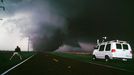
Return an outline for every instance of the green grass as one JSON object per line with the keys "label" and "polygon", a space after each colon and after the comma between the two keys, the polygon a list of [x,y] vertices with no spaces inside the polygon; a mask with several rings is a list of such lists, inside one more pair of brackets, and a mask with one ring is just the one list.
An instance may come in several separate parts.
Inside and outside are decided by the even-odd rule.
{"label": "green grass", "polygon": [[52,52],[51,54],[59,56],[66,58],[68,58],[80,61],[87,62],[87,63],[90,62],[92,57],[90,56],[92,55],[86,54],[72,54],[68,53],[56,52]]}
{"label": "green grass", "polygon": [[105,60],[100,60],[92,61],[92,55],[84,54],[76,54],[62,53],[56,52],[52,52],[51,54],[59,56],[66,58],[68,58],[76,60],[87,63],[92,62],[92,63],[96,63],[105,65],[109,65],[115,67],[128,70],[130,71],[134,71],[134,59],[133,59],[130,61],[126,61],[116,60],[112,60],[108,62],[103,61]]}
{"label": "green grass", "polygon": [[13,53],[14,52],[4,51],[0,51],[0,74],[13,66],[19,63],[27,58],[32,55],[34,54],[31,52],[22,52],[21,54],[23,59],[21,60],[16,56],[11,60],[9,60]]}

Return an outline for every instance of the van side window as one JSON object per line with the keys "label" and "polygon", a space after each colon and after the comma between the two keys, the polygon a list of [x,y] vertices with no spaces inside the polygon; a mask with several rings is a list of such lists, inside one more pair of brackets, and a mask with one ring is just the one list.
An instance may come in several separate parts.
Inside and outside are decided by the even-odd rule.
{"label": "van side window", "polygon": [[121,44],[116,44],[116,48],[118,49],[122,49],[122,48]]}
{"label": "van side window", "polygon": [[128,50],[128,45],[127,44],[123,44],[123,49]]}
{"label": "van side window", "polygon": [[99,51],[104,51],[104,49],[105,45],[101,45]]}
{"label": "van side window", "polygon": [[107,44],[106,47],[105,51],[110,51],[111,47],[111,44]]}

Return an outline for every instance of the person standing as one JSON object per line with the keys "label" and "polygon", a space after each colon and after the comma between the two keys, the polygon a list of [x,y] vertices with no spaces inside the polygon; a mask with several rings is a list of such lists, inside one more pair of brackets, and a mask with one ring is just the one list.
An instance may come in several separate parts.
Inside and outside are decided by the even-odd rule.
{"label": "person standing", "polygon": [[19,46],[18,45],[15,49],[14,53],[13,54],[10,59],[11,60],[15,55],[19,56],[20,60],[22,60],[22,58],[21,53],[20,55],[21,50]]}

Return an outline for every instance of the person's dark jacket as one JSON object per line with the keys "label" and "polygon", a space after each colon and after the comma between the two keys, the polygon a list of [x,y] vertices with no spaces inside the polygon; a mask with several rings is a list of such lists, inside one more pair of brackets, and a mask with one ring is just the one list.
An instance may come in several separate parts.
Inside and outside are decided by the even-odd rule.
{"label": "person's dark jacket", "polygon": [[15,52],[20,52],[21,51],[19,47],[18,46],[15,50]]}

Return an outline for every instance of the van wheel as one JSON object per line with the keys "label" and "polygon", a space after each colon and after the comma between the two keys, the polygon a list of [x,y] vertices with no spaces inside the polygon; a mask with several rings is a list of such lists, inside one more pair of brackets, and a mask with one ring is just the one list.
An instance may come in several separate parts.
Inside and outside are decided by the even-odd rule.
{"label": "van wheel", "polygon": [[110,60],[109,56],[107,55],[106,54],[105,59],[106,62]]}
{"label": "van wheel", "polygon": [[96,56],[94,54],[92,57],[92,60],[96,60]]}

